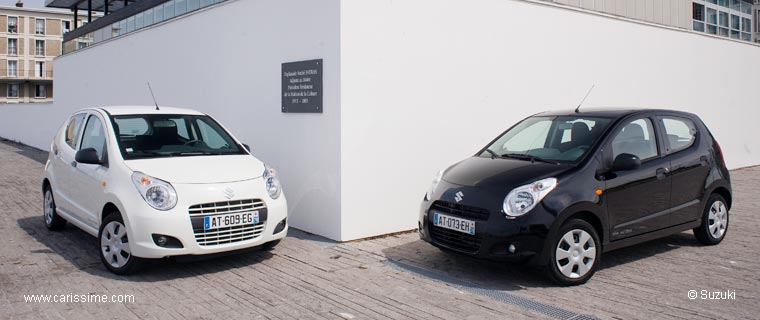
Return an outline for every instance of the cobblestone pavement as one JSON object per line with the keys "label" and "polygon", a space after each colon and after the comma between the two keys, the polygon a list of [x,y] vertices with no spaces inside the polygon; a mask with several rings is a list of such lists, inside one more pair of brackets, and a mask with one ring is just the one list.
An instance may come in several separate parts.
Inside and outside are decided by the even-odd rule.
{"label": "cobblestone pavement", "polygon": [[[46,230],[41,213],[40,179],[46,154],[35,149],[0,141],[0,244],[0,319],[129,319],[206,318],[319,319],[403,319],[580,318],[584,315],[601,318],[642,319],[665,318],[760,318],[760,238],[758,234],[760,201],[752,193],[760,191],[760,167],[733,171],[735,198],[729,233],[721,246],[702,247],[689,232],[612,252],[603,257],[601,268],[587,285],[562,289],[547,281],[541,272],[529,267],[506,266],[445,253],[419,240],[416,232],[340,244],[291,229],[291,235],[271,252],[258,251],[194,262],[155,261],[138,275],[126,277],[112,275],[101,266],[94,238],[70,225],[62,232],[51,233]],[[24,294],[89,295],[132,295],[135,302],[113,303],[32,303],[24,301]],[[735,290],[735,300],[689,300],[688,290]]]}

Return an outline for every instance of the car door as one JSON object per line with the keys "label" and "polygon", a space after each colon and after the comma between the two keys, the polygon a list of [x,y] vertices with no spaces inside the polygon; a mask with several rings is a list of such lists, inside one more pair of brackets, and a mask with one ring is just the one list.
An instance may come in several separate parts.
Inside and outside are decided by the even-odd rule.
{"label": "car door", "polygon": [[79,113],[70,117],[67,123],[63,133],[59,135],[53,147],[52,176],[53,191],[58,209],[70,215],[74,215],[73,218],[79,219],[75,212],[72,197],[75,186],[72,182],[75,161],[75,154],[78,149],[84,122],[87,115],[86,113]]}
{"label": "car door", "polygon": [[91,164],[77,163],[73,174],[72,181],[76,186],[72,192],[75,209],[82,216],[85,223],[94,228],[98,227],[100,215],[104,201],[104,177],[108,170],[107,163],[107,138],[103,120],[97,114],[93,113],[88,116],[82,135],[81,142],[79,146],[79,151],[88,148],[92,148],[96,150],[99,157],[105,164]]}
{"label": "car door", "polygon": [[605,148],[610,168],[616,156],[625,153],[637,156],[641,161],[641,167],[637,169],[610,173],[606,180],[605,196],[610,226],[611,240],[616,240],[649,232],[665,227],[669,220],[671,181],[669,173],[669,161],[663,154],[658,143],[656,128],[651,118],[647,117],[642,117],[622,123],[613,133],[613,138]]}
{"label": "car door", "polygon": [[702,207],[700,205],[709,171],[709,162],[710,154],[708,148],[701,147],[699,132],[693,120],[683,117],[665,115],[657,118],[661,128],[671,168],[672,181],[671,204],[672,211],[670,225],[676,225],[696,220],[701,216]]}

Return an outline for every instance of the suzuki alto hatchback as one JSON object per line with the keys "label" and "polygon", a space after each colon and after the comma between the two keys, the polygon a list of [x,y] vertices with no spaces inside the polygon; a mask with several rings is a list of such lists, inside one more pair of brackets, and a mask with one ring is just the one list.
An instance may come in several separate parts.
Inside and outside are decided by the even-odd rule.
{"label": "suzuki alto hatchback", "polygon": [[599,266],[601,253],[691,229],[700,242],[710,245],[719,243],[726,235],[732,198],[730,180],[720,147],[704,124],[696,115],[668,110],[601,110],[578,112],[551,112],[534,115],[513,126],[476,154],[438,173],[420,206],[419,229],[421,238],[440,248],[487,259],[511,261],[527,261],[547,268],[549,275],[561,285],[581,284],[588,280]]}
{"label": "suzuki alto hatchback", "polygon": [[60,230],[68,222],[97,237],[100,256],[106,268],[117,275],[134,272],[144,259],[189,255],[200,255],[232,251],[261,245],[265,248],[272,248],[287,234],[287,205],[276,172],[251,155],[250,151],[210,116],[188,109],[148,107],[103,107],[78,111],[67,120],[53,140],[42,184],[45,223],[50,230]]}

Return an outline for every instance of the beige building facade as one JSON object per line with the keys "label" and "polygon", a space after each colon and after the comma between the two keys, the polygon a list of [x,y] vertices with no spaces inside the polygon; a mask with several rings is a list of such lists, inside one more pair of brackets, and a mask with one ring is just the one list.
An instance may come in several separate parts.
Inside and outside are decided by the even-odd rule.
{"label": "beige building facade", "polygon": [[62,48],[63,34],[73,29],[74,14],[63,10],[37,9],[20,7],[0,6],[0,103],[16,103],[49,102],[53,99],[53,68],[54,58],[62,54]]}

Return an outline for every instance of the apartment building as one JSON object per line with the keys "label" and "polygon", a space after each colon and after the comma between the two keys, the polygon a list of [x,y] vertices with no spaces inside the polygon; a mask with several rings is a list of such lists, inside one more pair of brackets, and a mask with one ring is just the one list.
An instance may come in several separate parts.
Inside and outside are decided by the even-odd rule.
{"label": "apartment building", "polygon": [[25,8],[21,2],[15,6],[0,6],[0,103],[15,103],[48,102],[53,99],[53,60],[62,53],[63,34],[73,29],[74,15],[67,10]]}
{"label": "apartment building", "polygon": [[[603,0],[548,0],[548,1],[624,17],[683,29],[697,31],[728,38],[745,41],[757,41],[757,26],[753,26],[753,20],[758,22],[757,7],[753,10],[753,0]],[[759,5],[760,1],[754,0]]]}

